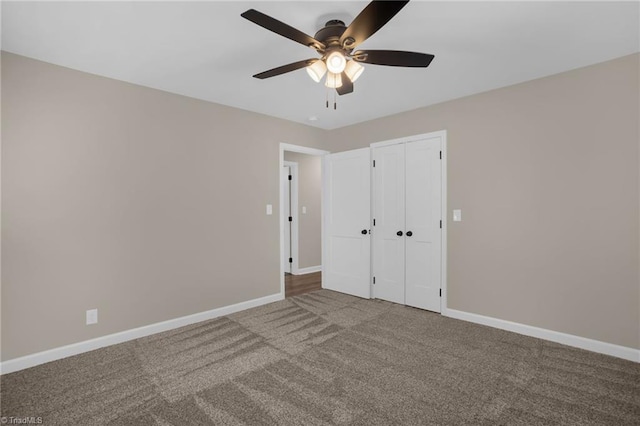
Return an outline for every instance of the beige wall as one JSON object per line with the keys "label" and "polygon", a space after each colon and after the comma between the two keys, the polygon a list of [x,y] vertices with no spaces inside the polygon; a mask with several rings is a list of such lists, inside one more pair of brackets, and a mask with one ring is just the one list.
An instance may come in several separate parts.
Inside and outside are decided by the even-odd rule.
{"label": "beige wall", "polygon": [[[640,249],[638,55],[329,132],[260,115],[103,78],[4,53],[2,57],[2,361],[48,349],[279,292],[278,205],[278,142],[283,142],[339,151],[366,146],[372,142],[443,129],[448,130],[448,207],[463,209],[463,222],[449,224],[449,307],[640,349]],[[85,309],[99,308],[100,323],[84,326]],[[276,206],[273,217],[264,215],[267,202]]]}
{"label": "beige wall", "polygon": [[604,63],[501,89],[336,130],[327,139],[334,151],[364,147],[373,142],[444,129],[448,130],[448,216],[455,209],[462,209],[463,222],[450,222],[448,232],[448,290],[450,308],[549,329],[634,348],[640,348],[639,289],[639,104],[639,58],[637,54]]}
{"label": "beige wall", "polygon": [[[321,171],[322,157],[285,151],[284,160],[298,163],[298,199],[299,239],[298,268],[304,268],[313,267],[321,265],[321,198],[322,184]],[[306,215],[301,212],[304,205],[307,209]]]}
{"label": "beige wall", "polygon": [[[318,147],[324,132],[307,126],[95,76],[9,54],[2,53],[2,351],[3,360],[280,292],[278,214],[279,142]],[[85,326],[85,310],[99,308],[99,324]],[[274,204],[274,215],[265,215],[265,204]]]}

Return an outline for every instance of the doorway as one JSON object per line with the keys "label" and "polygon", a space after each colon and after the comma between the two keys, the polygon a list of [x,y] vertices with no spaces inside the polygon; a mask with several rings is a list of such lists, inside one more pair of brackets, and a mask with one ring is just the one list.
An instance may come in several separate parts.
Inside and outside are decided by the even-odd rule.
{"label": "doorway", "polygon": [[322,158],[329,152],[316,149],[281,143],[280,148],[280,236],[281,294],[286,298],[321,288],[322,278]]}

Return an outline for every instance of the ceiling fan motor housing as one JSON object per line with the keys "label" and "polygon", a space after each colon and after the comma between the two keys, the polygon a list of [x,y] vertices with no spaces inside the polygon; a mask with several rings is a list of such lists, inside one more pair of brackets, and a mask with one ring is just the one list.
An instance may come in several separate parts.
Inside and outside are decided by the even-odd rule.
{"label": "ceiling fan motor housing", "polygon": [[322,42],[326,47],[339,46],[340,44],[340,38],[346,29],[347,28],[344,22],[340,20],[331,20],[325,23],[325,27],[316,32],[314,38],[317,40]]}

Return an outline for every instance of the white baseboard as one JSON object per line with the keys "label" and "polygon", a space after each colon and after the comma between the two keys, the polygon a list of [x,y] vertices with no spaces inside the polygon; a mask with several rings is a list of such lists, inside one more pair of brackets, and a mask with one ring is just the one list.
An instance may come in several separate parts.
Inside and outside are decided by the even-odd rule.
{"label": "white baseboard", "polygon": [[293,271],[292,275],[302,275],[316,272],[320,272],[322,269],[322,267],[323,266],[320,265],[316,266],[308,267],[304,268],[300,268],[295,271]]}
{"label": "white baseboard", "polygon": [[149,325],[108,335],[56,348],[33,354],[9,360],[0,363],[0,374],[6,374],[93,350],[147,336],[230,314],[285,299],[283,293],[279,293],[223,307]]}
{"label": "white baseboard", "polygon": [[445,309],[441,314],[445,316],[509,331],[558,343],[620,358],[640,363],[640,349],[636,349],[604,342],[573,335],[527,325],[499,319],[452,309]]}

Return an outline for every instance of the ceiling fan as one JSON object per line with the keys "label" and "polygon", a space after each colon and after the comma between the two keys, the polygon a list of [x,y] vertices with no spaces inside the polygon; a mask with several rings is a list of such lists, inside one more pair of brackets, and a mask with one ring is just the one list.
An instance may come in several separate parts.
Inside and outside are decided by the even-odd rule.
{"label": "ceiling fan", "polygon": [[300,61],[274,68],[252,76],[259,79],[265,79],[306,67],[309,76],[316,82],[320,82],[326,72],[325,86],[336,89],[339,96],[353,92],[353,84],[365,69],[360,63],[402,67],[428,67],[435,55],[422,53],[392,50],[353,50],[359,45],[380,29],[398,13],[409,1],[406,1],[373,1],[366,6],[347,28],[341,20],[330,20],[312,37],[284,23],[253,9],[248,10],[240,15],[246,19],[271,31],[316,50],[320,57]]}

